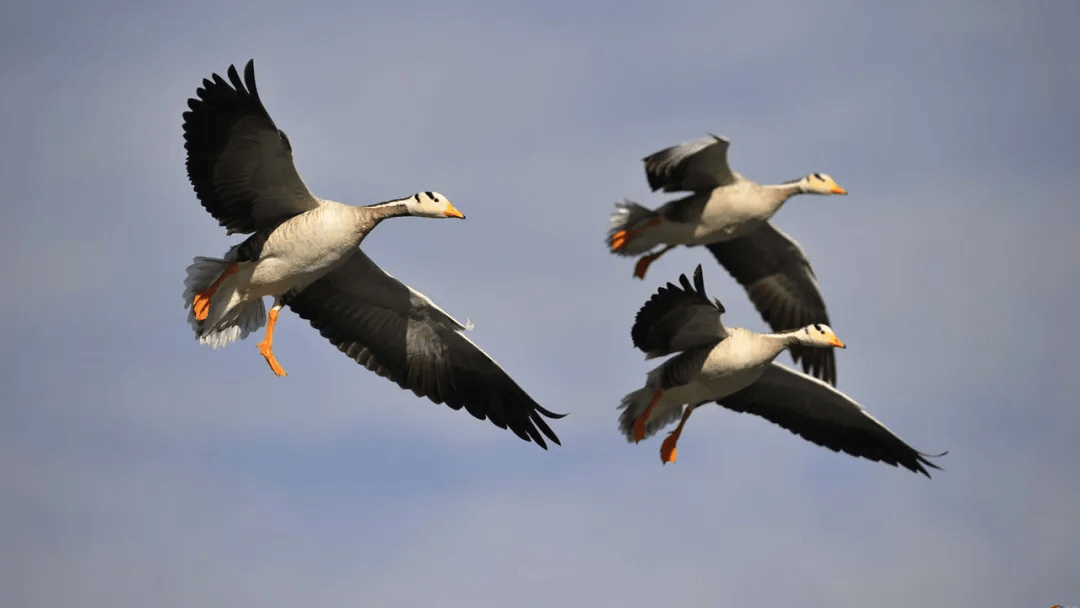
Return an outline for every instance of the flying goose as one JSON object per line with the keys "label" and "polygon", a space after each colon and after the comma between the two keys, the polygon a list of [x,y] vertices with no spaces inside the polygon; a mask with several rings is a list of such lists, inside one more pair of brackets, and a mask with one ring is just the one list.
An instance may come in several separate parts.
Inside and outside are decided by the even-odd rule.
{"label": "flying goose", "polygon": [[[444,195],[430,191],[361,208],[318,198],[308,190],[293,164],[291,144],[266,111],[256,88],[253,61],[247,62],[242,82],[234,65],[228,68],[229,83],[215,73],[196,93],[183,117],[188,176],[203,207],[230,233],[252,234],[220,259],[197,257],[187,271],[183,296],[189,320],[200,342],[218,348],[245,337],[267,323],[266,337],[257,347],[276,376],[286,375],[272,351],[274,326],[281,308],[287,305],[316,329],[337,348],[368,369],[429,400],[471,413],[546,449],[544,436],[559,445],[560,441],[542,417],[562,418],[537,404],[496,362],[462,334],[465,327],[428,299],[381,269],[357,247],[371,230],[384,219],[404,216],[465,219]],[[269,295],[275,299],[267,317],[262,298]]]}
{"label": "flying goose", "polygon": [[[817,323],[830,323],[813,269],[800,246],[768,221],[789,197],[799,194],[848,194],[829,175],[818,173],[778,185],[760,185],[731,170],[727,162],[728,139],[712,136],[670,147],[643,158],[649,188],[666,192],[691,191],[689,196],[669,202],[654,211],[628,200],[616,205],[606,243],[616,255],[631,256],[647,252],[661,244],[665,247],[638,259],[634,276],[643,279],[650,264],[677,245],[691,246],[704,245],[748,292],[753,304],[774,331],[782,331]],[[822,351],[796,344],[790,350],[795,363],[802,362],[803,371],[836,385],[835,357],[831,350]]]}
{"label": "flying goose", "polygon": [[927,455],[914,450],[850,398],[824,382],[772,361],[785,348],[796,343],[816,348],[845,346],[828,326],[815,324],[793,331],[765,335],[740,328],[725,328],[720,319],[725,309],[719,301],[710,301],[705,292],[701,268],[698,264],[692,286],[684,273],[680,278],[681,287],[669,283],[650,298],[638,312],[631,333],[634,346],[646,353],[646,359],[679,353],[648,373],[646,386],[627,395],[620,405],[619,429],[631,442],[640,442],[681,416],[678,426],[661,444],[661,458],[664,463],[676,461],[676,444],[691,412],[710,401],[735,411],[756,414],[816,444],[851,455],[906,468],[930,477],[923,465],[940,468],[926,460]]}

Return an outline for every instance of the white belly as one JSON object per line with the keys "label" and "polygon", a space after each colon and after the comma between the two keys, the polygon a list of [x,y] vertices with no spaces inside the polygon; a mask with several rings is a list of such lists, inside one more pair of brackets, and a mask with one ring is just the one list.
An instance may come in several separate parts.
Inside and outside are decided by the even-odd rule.
{"label": "white belly", "polygon": [[695,225],[692,234],[685,240],[688,246],[703,245],[731,240],[745,235],[755,230],[761,223],[755,220],[739,222],[734,222],[717,225],[701,224]]}
{"label": "white belly", "polygon": [[692,245],[699,245],[725,241],[741,237],[755,230],[775,212],[775,206],[766,204],[746,181],[734,185],[714,190],[703,210],[700,221],[693,226],[693,232],[688,239]]}
{"label": "white belly", "polygon": [[711,394],[715,396],[713,400],[733,394],[749,386],[758,380],[764,372],[766,365],[759,365],[750,368],[728,371],[715,375],[707,375],[702,378],[703,382],[708,388]]}
{"label": "white belly", "polygon": [[249,281],[245,285],[249,297],[255,297],[280,295],[292,289],[305,287],[334,270],[348,259],[356,250],[363,236],[354,227],[355,221],[344,205],[324,206],[295,217],[283,223],[267,238],[260,259],[252,264]]}
{"label": "white belly", "polygon": [[331,272],[343,263],[354,248],[350,250],[312,260],[297,260],[290,258],[270,257],[259,260],[256,264],[246,288],[250,297],[257,297],[279,295],[292,289],[303,288]]}
{"label": "white belly", "polygon": [[730,328],[728,337],[719,343],[711,353],[703,366],[699,381],[711,388],[714,394],[726,396],[745,388],[758,380],[771,362],[784,348],[784,344],[765,339],[765,336],[757,335],[740,328]]}

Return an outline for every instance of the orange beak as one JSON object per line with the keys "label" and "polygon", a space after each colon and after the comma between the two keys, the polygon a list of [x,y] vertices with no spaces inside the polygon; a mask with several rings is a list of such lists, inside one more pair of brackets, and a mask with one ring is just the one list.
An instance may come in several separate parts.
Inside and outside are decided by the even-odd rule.
{"label": "orange beak", "polygon": [[447,209],[443,212],[444,216],[448,217],[453,218],[465,219],[465,216],[452,205],[448,201],[447,205]]}
{"label": "orange beak", "polygon": [[846,348],[846,347],[838,338],[834,337],[830,339],[829,344],[834,347],[842,348]]}
{"label": "orange beak", "polygon": [[830,189],[830,193],[835,194],[844,195],[848,194],[846,193],[848,192],[841,187],[837,185]]}

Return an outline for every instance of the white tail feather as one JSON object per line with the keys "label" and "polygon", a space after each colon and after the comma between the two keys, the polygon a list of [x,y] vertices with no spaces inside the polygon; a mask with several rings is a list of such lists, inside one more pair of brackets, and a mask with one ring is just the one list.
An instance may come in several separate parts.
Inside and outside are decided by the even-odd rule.
{"label": "white tail feather", "polygon": [[[212,285],[230,265],[230,261],[203,257],[196,257],[187,269],[187,276],[184,281],[185,289],[183,294],[185,308],[189,308],[188,321],[201,344],[207,344],[214,348],[224,347],[239,339],[243,339],[266,324],[266,314],[263,298],[234,302],[235,287],[232,280],[235,276],[230,277],[220,286],[212,299],[210,314],[204,321],[197,321],[192,306],[195,295]],[[226,302],[223,309],[221,302]]]}
{"label": "white tail feather", "polygon": [[[623,410],[619,418],[619,431],[626,436],[628,441],[633,442],[633,429],[635,421],[644,413],[656,391],[655,387],[647,386],[630,393],[625,396],[618,408]],[[645,438],[650,437],[666,426],[679,419],[682,413],[682,408],[681,404],[668,405],[662,399],[653,410],[645,424]]]}
{"label": "white tail feather", "polygon": [[[610,226],[606,241],[608,248],[612,248],[614,235],[620,231],[638,227],[642,222],[658,216],[655,212],[629,200],[616,204],[616,210],[610,217]],[[612,252],[618,255],[632,256],[647,252],[660,243],[656,239],[650,238],[647,231],[629,240],[623,248]]]}

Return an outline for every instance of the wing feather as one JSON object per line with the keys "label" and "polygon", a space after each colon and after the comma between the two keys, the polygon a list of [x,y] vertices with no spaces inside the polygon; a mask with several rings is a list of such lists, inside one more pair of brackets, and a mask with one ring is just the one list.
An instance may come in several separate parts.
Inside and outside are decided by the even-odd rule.
{"label": "wing feather", "polygon": [[536,442],[541,448],[547,448],[544,437],[561,446],[559,439],[542,417],[557,419],[563,417],[540,406],[492,359],[461,332],[466,328],[443,311],[424,295],[408,287],[381,269],[358,249],[342,266],[287,299],[288,305],[341,351],[370,370],[435,403],[444,403],[455,410],[463,408],[480,420],[486,419],[499,428],[510,430],[523,440]]}
{"label": "wing feather", "polygon": [[710,343],[714,344],[726,337],[727,333],[720,319],[724,310],[720,301],[710,301],[705,292],[700,263],[694,272],[694,282],[692,286],[684,273],[680,278],[681,287],[668,283],[666,287],[661,287],[638,311],[631,333],[634,346],[646,353],[646,358],[658,357]]}
{"label": "wing feather", "polygon": [[711,190],[734,182],[737,178],[728,165],[727,154],[729,143],[727,139],[712,134],[708,137],[670,147],[643,158],[646,174],[650,188],[654,191],[662,188],[664,192],[690,191],[697,192]]}
{"label": "wing feather", "polygon": [[183,114],[188,177],[203,206],[229,233],[249,233],[272,227],[290,217],[318,207],[320,202],[306,187],[294,166],[291,145],[285,133],[278,129],[264,107],[256,88],[253,61],[248,61],[244,71],[244,80],[240,79],[235,66],[229,66],[227,81],[215,73],[196,90],[196,97],[188,100],[190,110]]}
{"label": "wing feather", "polygon": [[850,398],[824,382],[773,362],[757,382],[742,390],[717,401],[719,405],[734,411],[753,414],[764,418],[815,444],[840,452],[905,468],[931,477],[925,467],[941,469],[925,458],[945,455],[932,456],[916,451]]}
{"label": "wing feather", "polygon": [[[805,253],[797,243],[767,221],[761,227],[749,234],[732,240],[706,245],[714,256],[746,290],[755,307],[774,331],[788,331],[816,323],[829,324],[829,317],[812,267]],[[835,385],[837,380],[834,350],[792,345],[789,350],[795,362],[801,364],[804,371]]]}

